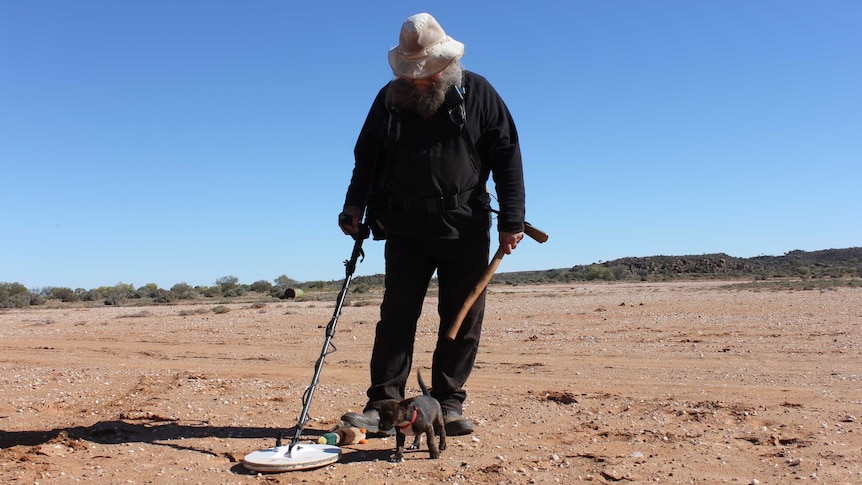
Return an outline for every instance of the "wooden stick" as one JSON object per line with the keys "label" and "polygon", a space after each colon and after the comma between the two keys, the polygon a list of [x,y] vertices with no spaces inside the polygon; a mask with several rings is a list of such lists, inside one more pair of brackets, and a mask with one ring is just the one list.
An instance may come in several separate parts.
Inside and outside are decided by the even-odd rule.
{"label": "wooden stick", "polygon": [[450,340],[455,340],[465,317],[479,296],[484,290],[498,268],[505,253],[502,246],[499,247],[484,273],[468,295],[455,319],[449,329],[446,337]]}
{"label": "wooden stick", "polygon": [[548,234],[533,226],[525,221],[524,233],[539,243],[543,243],[547,241],[549,237]]}

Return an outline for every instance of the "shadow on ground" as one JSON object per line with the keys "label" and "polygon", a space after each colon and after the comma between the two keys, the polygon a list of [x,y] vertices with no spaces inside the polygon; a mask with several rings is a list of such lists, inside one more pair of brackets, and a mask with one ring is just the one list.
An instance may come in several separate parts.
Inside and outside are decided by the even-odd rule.
{"label": "shadow on ground", "polygon": [[[72,427],[47,430],[19,431],[0,431],[0,450],[18,446],[38,446],[60,440],[81,440],[103,444],[146,443],[180,450],[197,452],[226,458],[235,465],[231,469],[232,473],[242,474],[257,473],[242,467],[241,458],[229,453],[217,453],[211,450],[187,444],[178,444],[177,440],[205,438],[236,439],[272,439],[272,446],[276,446],[278,436],[282,435],[282,443],[286,445],[290,443],[296,432],[296,428],[279,429],[262,427],[236,427],[212,426],[204,422],[182,422],[158,420],[134,421],[113,420],[99,422],[87,427]],[[343,463],[351,463],[383,460],[387,460],[393,450],[366,450],[346,447],[339,461]],[[322,435],[326,431],[303,429],[303,439]]]}
{"label": "shadow on ground", "polygon": [[[226,439],[230,438],[239,439],[270,438],[275,440],[281,433],[287,443],[293,436],[296,428],[282,429],[259,427],[238,427],[212,426],[204,422],[184,422],[155,420],[137,421],[113,420],[99,422],[87,427],[73,427],[48,430],[18,431],[0,431],[0,450],[16,446],[36,446],[50,442],[60,437],[65,436],[71,439],[79,439],[102,444],[148,443],[172,446],[175,445],[162,442],[181,439],[212,437]],[[304,429],[302,435],[319,436],[325,431]]]}

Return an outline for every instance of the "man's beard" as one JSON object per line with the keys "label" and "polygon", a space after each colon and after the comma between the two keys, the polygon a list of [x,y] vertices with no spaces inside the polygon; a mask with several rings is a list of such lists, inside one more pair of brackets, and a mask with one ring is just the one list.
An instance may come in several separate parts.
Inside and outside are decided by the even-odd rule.
{"label": "man's beard", "polygon": [[437,111],[444,102],[446,92],[451,85],[460,86],[462,73],[462,69],[458,61],[455,61],[442,72],[442,76],[422,91],[407,79],[395,78],[388,86],[386,95],[387,104],[395,108],[414,112],[425,119],[430,119]]}

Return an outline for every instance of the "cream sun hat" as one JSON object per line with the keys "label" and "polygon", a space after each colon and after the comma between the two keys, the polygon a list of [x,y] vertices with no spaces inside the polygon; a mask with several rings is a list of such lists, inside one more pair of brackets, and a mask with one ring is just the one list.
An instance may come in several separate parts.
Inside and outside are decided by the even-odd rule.
{"label": "cream sun hat", "polygon": [[448,36],[434,17],[427,13],[419,13],[408,18],[402,25],[399,38],[399,44],[388,51],[388,59],[393,72],[398,77],[413,79],[427,78],[443,70],[455,60],[464,55],[464,45]]}

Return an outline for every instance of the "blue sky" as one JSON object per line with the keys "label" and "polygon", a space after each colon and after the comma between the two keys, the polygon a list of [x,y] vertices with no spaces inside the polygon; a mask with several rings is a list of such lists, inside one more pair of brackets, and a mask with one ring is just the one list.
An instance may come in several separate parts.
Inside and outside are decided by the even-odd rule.
{"label": "blue sky", "polygon": [[[392,77],[385,57],[406,17],[425,10],[436,16],[448,34],[467,45],[464,66],[487,77],[506,100],[520,132],[527,185],[527,220],[551,235],[543,246],[528,240],[501,263],[500,272],[568,267],[630,256],[689,255],[723,252],[741,257],[862,245],[862,162],[862,1],[679,0],[418,2],[156,1],[127,2],[88,0],[75,2],[4,0],[0,7],[0,280],[33,287],[56,286],[92,288],[117,284],[208,285],[229,274],[246,283],[287,275],[300,281],[340,279],[353,244],[335,225],[352,168],[353,144],[376,91]],[[383,272],[383,243],[369,241],[357,276]]]}

